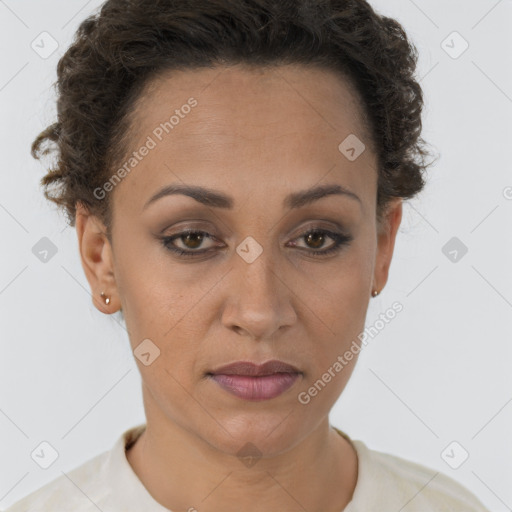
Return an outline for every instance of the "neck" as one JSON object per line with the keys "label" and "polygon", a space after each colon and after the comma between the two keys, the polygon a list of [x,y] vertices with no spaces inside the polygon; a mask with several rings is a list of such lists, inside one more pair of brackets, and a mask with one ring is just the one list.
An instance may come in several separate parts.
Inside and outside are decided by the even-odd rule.
{"label": "neck", "polygon": [[[357,481],[357,455],[352,445],[329,425],[327,416],[320,422],[317,427],[292,447],[276,454],[257,454],[252,460],[217,449],[196,433],[182,427],[169,419],[147,414],[146,429],[126,454],[128,461],[136,474],[153,498],[163,506],[171,510],[211,512],[222,510],[226,512],[243,510],[249,512],[267,510],[323,512],[341,512],[350,501]],[[152,409],[147,406],[146,413]]]}

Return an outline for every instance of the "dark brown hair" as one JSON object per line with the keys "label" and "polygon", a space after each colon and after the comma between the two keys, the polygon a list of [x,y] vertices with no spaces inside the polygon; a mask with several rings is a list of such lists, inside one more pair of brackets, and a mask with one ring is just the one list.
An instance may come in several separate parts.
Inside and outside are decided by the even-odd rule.
{"label": "dark brown hair", "polygon": [[56,153],[56,164],[41,180],[46,198],[64,208],[70,225],[74,226],[77,200],[104,222],[110,234],[111,218],[110,194],[100,201],[92,192],[106,182],[126,151],[131,117],[137,100],[150,80],[167,71],[236,64],[263,66],[286,64],[318,65],[327,70],[334,70],[349,78],[360,98],[362,117],[367,121],[378,160],[378,186],[377,211],[378,219],[391,198],[410,199],[425,186],[423,174],[427,167],[425,141],[421,138],[423,97],[421,87],[414,77],[418,57],[416,49],[397,20],[377,14],[365,0],[107,0],[98,13],[88,17],[80,24],[72,44],[59,61],[57,71],[57,122],[47,127],[32,143],[32,155],[36,158],[49,153]]}

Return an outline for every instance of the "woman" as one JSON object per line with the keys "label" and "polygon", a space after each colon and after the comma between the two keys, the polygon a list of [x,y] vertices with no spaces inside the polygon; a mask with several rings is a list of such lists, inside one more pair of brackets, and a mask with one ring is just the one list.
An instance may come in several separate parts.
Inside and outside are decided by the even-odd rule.
{"label": "woman", "polygon": [[485,511],[475,496],[448,477],[417,464],[373,450],[329,424],[328,414],[349,380],[359,353],[369,299],[385,288],[403,203],[423,190],[427,151],[421,136],[422,91],[414,78],[417,54],[398,22],[377,14],[364,0],[302,0],[273,2],[269,0],[107,0],[98,15],[85,20],[58,67],[58,121],[38,136],[32,147],[34,156],[55,149],[59,162],[43,179],[46,197],[61,206],[77,231],[81,261],[97,308],[106,314],[122,311],[142,379],[146,423],[125,431],[111,449],[29,495],[8,510],[201,511],[269,511],[348,512],[381,510],[426,511]]}

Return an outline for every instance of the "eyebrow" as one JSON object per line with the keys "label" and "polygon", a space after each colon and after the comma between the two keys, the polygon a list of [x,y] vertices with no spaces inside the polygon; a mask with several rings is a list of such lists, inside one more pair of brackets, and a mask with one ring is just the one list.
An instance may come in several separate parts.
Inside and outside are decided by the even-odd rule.
{"label": "eyebrow", "polygon": [[[180,184],[171,184],[161,189],[148,200],[143,207],[143,211],[151,204],[164,197],[176,194],[181,194],[190,197],[198,202],[210,207],[229,209],[233,209],[234,202],[233,198],[213,189],[209,189],[204,187]],[[362,204],[361,199],[353,192],[337,184],[328,184],[297,192],[292,193],[285,197],[283,202],[283,206],[288,209],[296,209],[305,206],[325,197],[333,195],[341,195],[355,200]]]}

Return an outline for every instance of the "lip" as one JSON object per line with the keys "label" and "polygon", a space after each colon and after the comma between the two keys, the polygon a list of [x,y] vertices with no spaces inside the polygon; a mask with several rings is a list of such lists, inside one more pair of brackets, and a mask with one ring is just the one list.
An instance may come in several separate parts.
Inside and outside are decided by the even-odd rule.
{"label": "lip", "polygon": [[271,375],[277,373],[302,373],[297,368],[289,364],[279,360],[270,360],[262,364],[259,364],[247,361],[238,361],[220,367],[208,373],[211,374],[235,375],[252,376],[262,376]]}
{"label": "lip", "polygon": [[286,391],[301,377],[302,373],[296,367],[278,360],[271,360],[259,365],[254,363],[241,361],[222,366],[207,374],[215,382],[226,391],[242,399],[250,401],[259,401],[272,399],[280,395]]}

